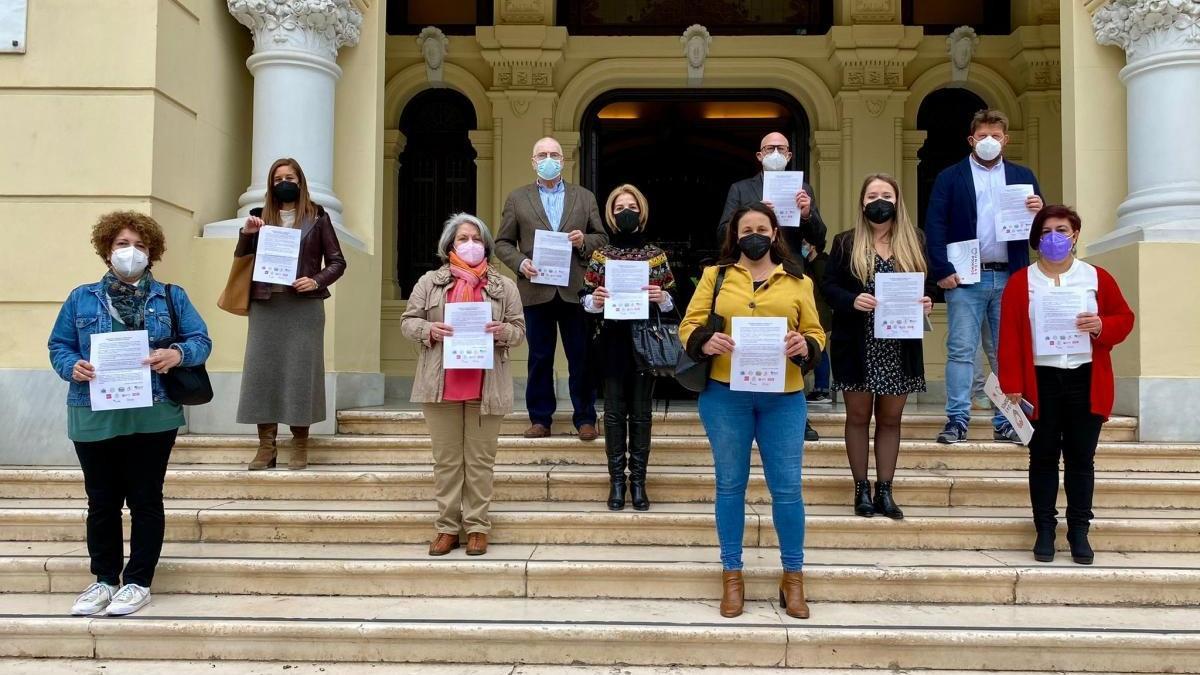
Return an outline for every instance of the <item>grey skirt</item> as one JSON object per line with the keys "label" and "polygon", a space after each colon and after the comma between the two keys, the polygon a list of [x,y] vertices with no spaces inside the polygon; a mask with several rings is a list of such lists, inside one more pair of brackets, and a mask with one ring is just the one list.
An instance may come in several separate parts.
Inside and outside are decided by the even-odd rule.
{"label": "grey skirt", "polygon": [[326,420],[323,341],[325,317],[323,300],[298,297],[290,292],[273,293],[269,301],[252,300],[250,304],[249,323],[237,418],[237,422],[245,424],[282,423],[291,426],[306,426]]}

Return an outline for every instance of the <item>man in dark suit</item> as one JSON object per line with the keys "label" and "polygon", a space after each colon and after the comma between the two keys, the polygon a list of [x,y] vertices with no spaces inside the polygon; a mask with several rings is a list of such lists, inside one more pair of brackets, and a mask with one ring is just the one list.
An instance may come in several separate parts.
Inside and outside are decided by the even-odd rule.
{"label": "man in dark suit", "polygon": [[[826,244],[827,228],[812,196],[814,192],[810,183],[806,179],[800,192],[795,195],[795,203],[801,214],[801,223],[799,228],[787,227],[781,228],[782,234],[790,249],[797,264],[802,271],[808,262],[802,253],[806,243],[819,252],[824,250]],[[738,209],[753,203],[762,202],[772,209],[772,204],[763,200],[764,173],[760,172],[754,176],[731,184],[718,228],[718,241],[723,245],[731,217]],[[786,169],[793,156],[786,136],[779,132],[772,132],[763,138],[756,156],[765,171],[777,171]],[[805,441],[819,441],[819,433],[806,421]]]}
{"label": "man in dark suit", "polygon": [[[563,150],[554,138],[544,138],[535,143],[531,164],[537,175],[536,182],[516,189],[507,198],[496,237],[496,253],[503,263],[517,273],[517,283],[525,313],[528,350],[528,377],[525,396],[532,426],[524,433],[527,438],[549,437],[557,401],[553,378],[556,342],[561,333],[569,371],[568,385],[573,406],[573,421],[581,440],[595,440],[597,436],[594,396],[587,373],[587,323],[579,301],[585,268],[593,251],[605,245],[607,239],[594,194],[582,187],[566,183],[562,178]],[[539,273],[532,261],[536,230],[545,230],[568,233],[573,249],[569,283],[566,287],[532,283]]]}
{"label": "man in dark suit", "polygon": [[[973,117],[969,142],[973,151],[967,158],[941,172],[935,181],[926,215],[926,241],[931,276],[945,291],[948,318],[946,380],[948,422],[936,440],[940,443],[956,443],[966,439],[976,356],[981,340],[981,326],[986,322],[991,332],[990,357],[994,363],[1000,321],[1000,303],[1009,275],[1029,265],[1030,260],[1027,238],[1006,242],[997,239],[998,193],[1005,185],[1031,184],[1035,193],[1026,199],[1026,208],[1035,213],[1042,208],[1043,202],[1036,177],[1030,169],[1004,159],[1003,151],[1009,140],[1007,116],[996,110],[981,110]],[[947,244],[979,239],[982,273],[980,283],[963,285],[948,258]],[[993,418],[994,439],[1020,443],[1019,438],[998,409]]]}

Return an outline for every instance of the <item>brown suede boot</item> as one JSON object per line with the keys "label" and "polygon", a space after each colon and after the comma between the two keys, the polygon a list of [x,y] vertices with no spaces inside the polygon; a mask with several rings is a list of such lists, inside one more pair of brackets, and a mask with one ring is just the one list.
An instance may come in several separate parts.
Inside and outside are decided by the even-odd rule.
{"label": "brown suede boot", "polygon": [[803,572],[785,572],[781,580],[779,593],[780,607],[785,609],[789,616],[800,619],[808,619],[810,615],[809,608],[806,601],[803,583]]}
{"label": "brown suede boot", "polygon": [[275,468],[277,460],[277,449],[276,440],[278,424],[271,424],[258,424],[259,446],[255,456],[248,466],[249,470],[254,471]]}
{"label": "brown suede boot", "polygon": [[308,460],[309,426],[294,426],[289,428],[293,435],[292,444],[292,448],[288,466],[289,470],[301,470],[307,468]]}
{"label": "brown suede boot", "polygon": [[741,571],[724,571],[723,576],[723,593],[720,605],[720,612],[723,617],[732,618],[739,616],[743,613],[744,599],[744,588],[743,575]]}

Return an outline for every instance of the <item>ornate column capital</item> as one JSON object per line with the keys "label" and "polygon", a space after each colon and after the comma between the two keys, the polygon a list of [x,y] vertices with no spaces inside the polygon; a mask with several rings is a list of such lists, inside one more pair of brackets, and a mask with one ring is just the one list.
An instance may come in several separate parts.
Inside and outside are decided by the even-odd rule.
{"label": "ornate column capital", "polygon": [[1111,0],[1096,10],[1093,16],[1093,25],[1097,41],[1100,45],[1113,45],[1124,49],[1130,62],[1160,53],[1183,50],[1200,50],[1200,0]]}
{"label": "ornate column capital", "polygon": [[356,45],[359,41],[363,15],[353,0],[226,0],[229,13],[251,31],[254,37],[256,53],[280,49],[295,49],[312,52],[335,61],[340,47]]}

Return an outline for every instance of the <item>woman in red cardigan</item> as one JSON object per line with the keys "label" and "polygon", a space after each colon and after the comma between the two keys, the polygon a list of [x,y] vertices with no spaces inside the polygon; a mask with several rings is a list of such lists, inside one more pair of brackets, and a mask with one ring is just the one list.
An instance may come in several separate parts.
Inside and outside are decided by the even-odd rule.
{"label": "woman in red cardigan", "polygon": [[[1058,467],[1060,454],[1064,462],[1064,482],[1067,499],[1068,540],[1074,563],[1091,564],[1095,556],[1087,538],[1093,513],[1094,457],[1102,425],[1111,413],[1114,399],[1114,380],[1110,351],[1130,334],[1135,318],[1113,277],[1106,271],[1075,258],[1073,254],[1081,226],[1080,216],[1067,206],[1053,205],[1043,208],[1035,218],[1029,234],[1030,246],[1040,254],[1037,262],[1011,276],[1002,298],[998,357],[1000,387],[1014,404],[1024,398],[1031,404],[1035,430],[1030,443],[1029,485],[1033,516],[1037,536],[1033,551],[1035,559],[1044,563],[1054,560],[1057,521]],[[1082,305],[1074,324],[1079,334],[1042,335],[1035,348],[1034,306],[1048,300],[1073,301],[1071,294],[1051,289],[1077,289]]]}

